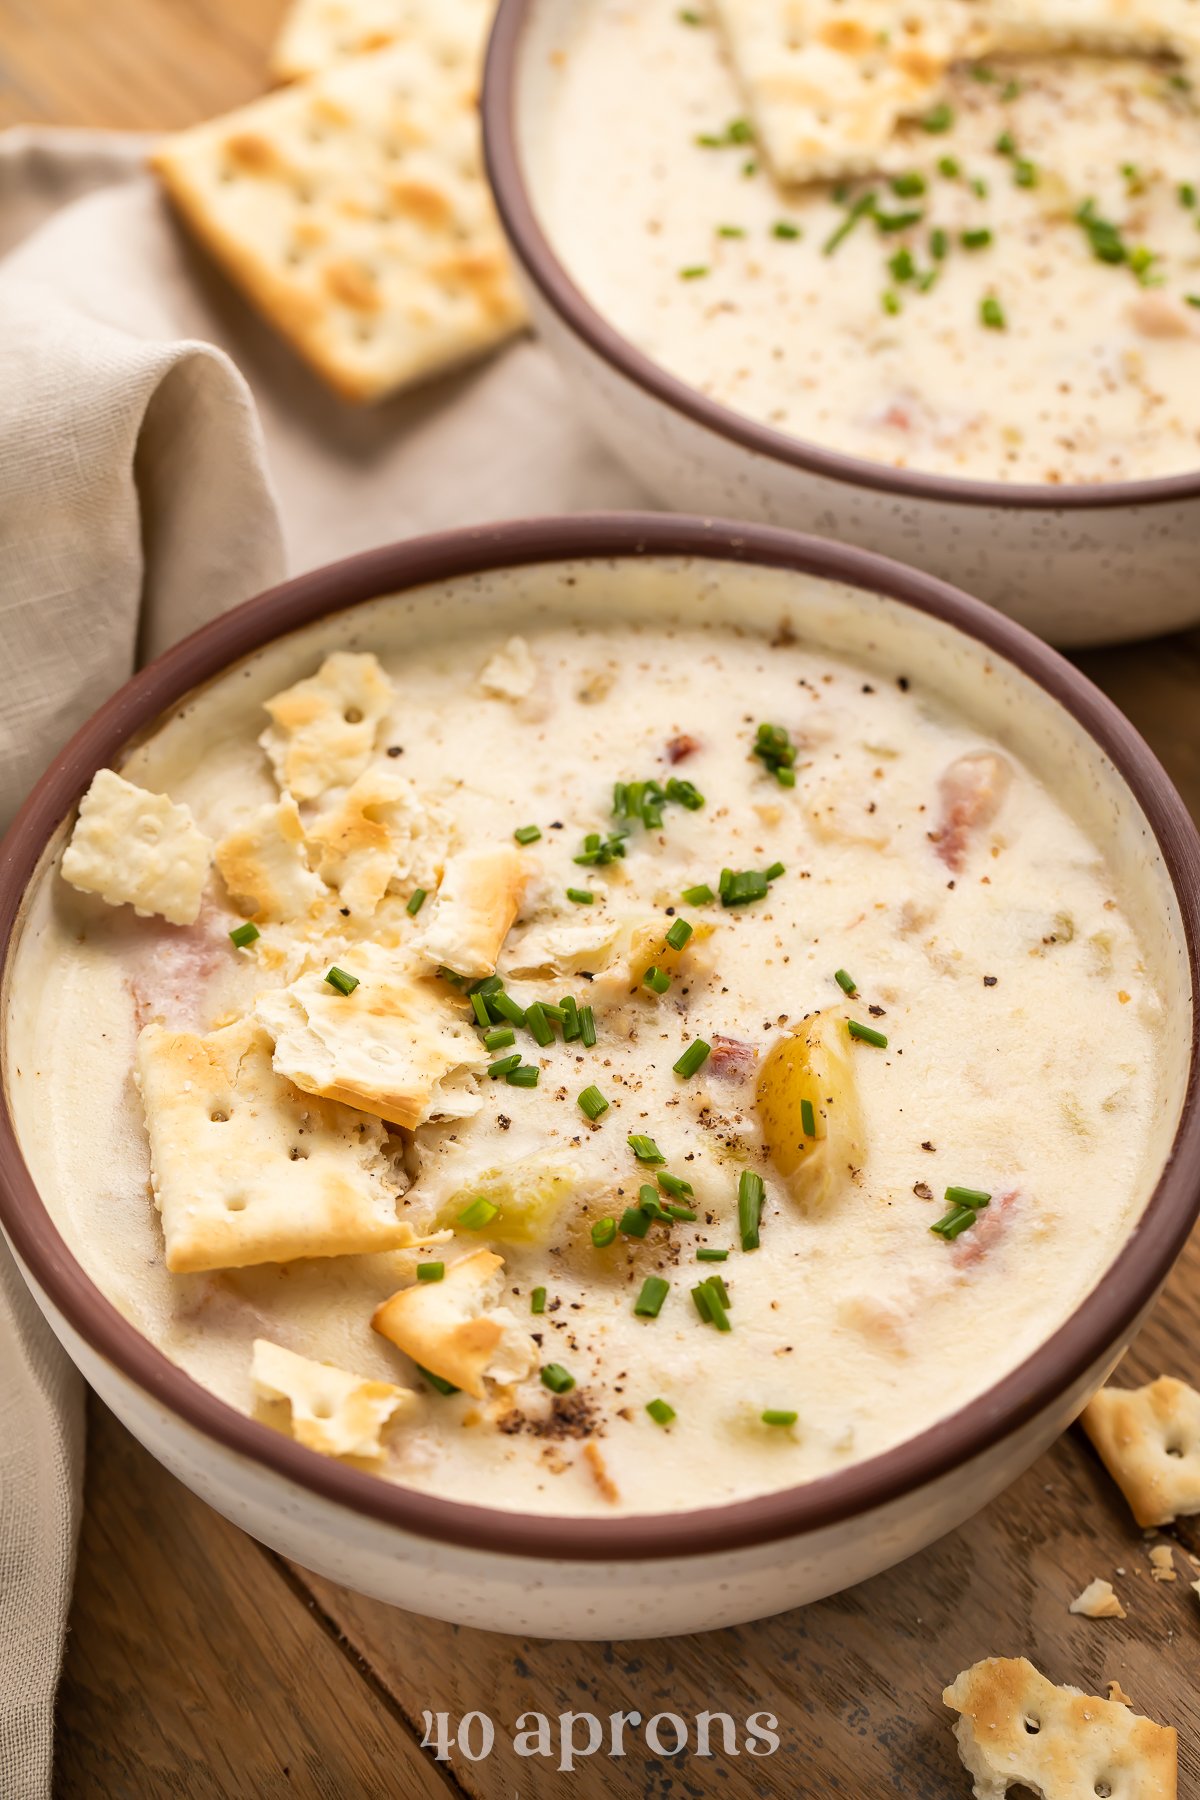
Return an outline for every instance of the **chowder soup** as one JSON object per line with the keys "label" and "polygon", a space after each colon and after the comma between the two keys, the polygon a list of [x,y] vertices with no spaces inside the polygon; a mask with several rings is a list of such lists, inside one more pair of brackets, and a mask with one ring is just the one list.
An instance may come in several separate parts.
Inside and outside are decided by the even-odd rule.
{"label": "chowder soup", "polygon": [[403,1485],[510,1508],[572,1514],[673,1511],[791,1486],[875,1455],[931,1425],[1009,1373],[1066,1319],[1111,1262],[1153,1189],[1180,1109],[1188,1054],[1163,1005],[1175,968],[1168,887],[1119,779],[1033,684],[946,625],[847,587],[789,573],[665,561],[509,571],[364,606],[271,645],[191,697],[90,790],[66,853],[35,896],[10,986],[10,1089],[24,1152],[66,1243],[122,1314],[178,1364],[233,1407]]}
{"label": "chowder soup", "polygon": [[892,467],[992,480],[1050,485],[1125,481],[1189,472],[1200,462],[1200,111],[1181,66],[1166,59],[1068,54],[977,60],[954,67],[922,118],[901,122],[865,174],[789,187],[774,177],[712,10],[680,8],[670,0],[584,0],[549,9],[555,53],[537,62],[524,174],[552,248],[590,303],[636,347],[703,395],[789,436]]}

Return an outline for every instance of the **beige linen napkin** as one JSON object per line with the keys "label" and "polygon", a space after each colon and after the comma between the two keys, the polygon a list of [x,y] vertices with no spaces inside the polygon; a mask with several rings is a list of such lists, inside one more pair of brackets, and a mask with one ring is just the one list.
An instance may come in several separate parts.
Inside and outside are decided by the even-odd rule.
{"label": "beige linen napkin", "polygon": [[[364,414],[348,411],[322,389],[181,234],[143,171],[144,140],[107,134],[19,130],[0,135],[0,637],[5,682],[0,694],[0,828],[69,732],[147,655],[270,582],[291,571],[415,532],[510,515],[645,504],[645,497],[583,430],[546,354],[526,340],[475,369]],[[31,1800],[49,1793],[54,1695],[71,1582],[83,1455],[80,1384],[28,1296],[0,1240],[0,1796]]]}

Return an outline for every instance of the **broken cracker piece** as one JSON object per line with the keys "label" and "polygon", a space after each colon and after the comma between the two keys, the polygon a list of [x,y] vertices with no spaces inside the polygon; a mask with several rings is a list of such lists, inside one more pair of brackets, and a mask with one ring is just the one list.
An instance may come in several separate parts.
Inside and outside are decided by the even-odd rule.
{"label": "broken cracker piece", "polygon": [[411,780],[379,765],[367,768],[346,791],[337,805],[310,825],[307,836],[319,874],[326,883],[337,889],[343,904],[356,916],[371,916],[388,888],[436,887],[444,862],[450,834],[450,823],[443,809],[423,799]]}
{"label": "broken cracker piece", "polygon": [[331,1364],[311,1360],[261,1337],[253,1342],[252,1383],[261,1400],[286,1403],[290,1410],[290,1433],[297,1442],[322,1454],[372,1460],[382,1455],[382,1433],[385,1425],[416,1403],[416,1393],[400,1386],[351,1374]]}
{"label": "broken cracker piece", "polygon": [[486,1379],[511,1384],[528,1374],[536,1359],[537,1347],[506,1307],[495,1305],[503,1290],[503,1257],[482,1248],[448,1265],[440,1283],[418,1283],[395,1294],[374,1312],[372,1327],[425,1369],[475,1398],[483,1398]]}
{"label": "broken cracker piece", "polygon": [[473,978],[492,976],[505,939],[517,915],[529,871],[516,845],[500,844],[461,851],[447,862],[430,918],[414,942],[414,947],[434,967],[445,967],[462,976]]}
{"label": "broken cracker piece", "polygon": [[259,807],[246,823],[226,836],[215,848],[215,859],[230,896],[261,922],[289,922],[308,918],[329,892],[321,878],[308,867],[303,828],[296,802],[289,793],[276,802]]}
{"label": "broken cracker piece", "polygon": [[256,1016],[274,1041],[275,1070],[303,1091],[354,1107],[409,1130],[434,1117],[466,1117],[481,1104],[473,1083],[448,1083],[485,1066],[488,1058],[475,1032],[467,1025],[452,993],[415,964],[408,952],[366,942],[341,952],[338,966],[358,981],[347,995],[325,980],[326,970],[310,970],[287,987],[262,993],[256,1003]]}
{"label": "broken cracker piece", "polygon": [[1191,5],[1174,0],[988,0],[981,16],[982,51],[1005,55],[1050,55],[1079,50],[1147,57],[1174,54],[1191,61],[1197,48],[1197,26]]}
{"label": "broken cracker piece", "polygon": [[212,853],[211,841],[199,830],[188,807],[134,785],[110,769],[99,769],[79,805],[77,821],[61,861],[62,877],[81,891],[95,893],[110,905],[131,904],[141,916],[159,915],[176,925],[191,925],[197,919]]}
{"label": "broken cracker piece", "polygon": [[442,58],[434,40],[412,39],[346,62],[230,114],[163,140],[150,160],[183,220],[255,306],[341,398],[366,403],[486,353],[524,325],[525,316],[483,170],[478,109],[478,70]]}
{"label": "broken cracker piece", "polygon": [[482,692],[492,697],[516,701],[527,698],[537,681],[538,666],[524,639],[515,635],[491,656],[480,672],[478,679]]}
{"label": "broken cracker piece", "polygon": [[135,1070],[149,1136],[153,1192],[162,1218],[168,1270],[190,1272],[395,1249],[424,1242],[395,1211],[402,1184],[384,1149],[384,1130],[377,1120],[301,1092],[272,1069],[270,1039],[253,1019],[244,1019],[204,1036],[148,1024],[138,1037]]}
{"label": "broken cracker piece", "polygon": [[479,67],[497,0],[292,0],[270,54],[269,69],[273,80],[287,82],[315,75],[336,63],[401,42],[414,40],[435,51],[447,64],[474,71]]}
{"label": "broken cracker piece", "polygon": [[1123,1690],[1118,1680],[1112,1679],[1106,1683],[1109,1691],[1108,1695],[1109,1701],[1127,1706],[1132,1706],[1132,1699]]}
{"label": "broken cracker piece", "polygon": [[962,1763],[973,1776],[975,1800],[1003,1800],[1011,1784],[1022,1784],[1048,1800],[1078,1800],[1107,1792],[1134,1800],[1177,1800],[1177,1732],[1128,1711],[1124,1705],[1087,1695],[1074,1687],[1053,1685],[1027,1659],[987,1658],[964,1670],[943,1693],[943,1702],[961,1714],[954,1727]]}
{"label": "broken cracker piece", "polygon": [[1164,1376],[1138,1389],[1103,1388],[1089,1403],[1082,1415],[1082,1425],[1129,1503],[1138,1524],[1144,1527],[1161,1526],[1179,1516],[1200,1513],[1200,1393],[1179,1380]]}
{"label": "broken cracker piece", "polygon": [[1172,1549],[1167,1545],[1156,1545],[1149,1550],[1152,1579],[1158,1583],[1177,1581],[1177,1574],[1174,1565]]}
{"label": "broken cracker piece", "polygon": [[1110,1582],[1101,1578],[1095,1578],[1088,1585],[1069,1605],[1069,1611],[1073,1614],[1079,1614],[1093,1619],[1113,1617],[1123,1619],[1128,1616]]}
{"label": "broken cracker piece", "polygon": [[392,684],[374,654],[337,651],[328,656],[314,675],[302,680],[264,703],[272,722],[257,740],[268,756],[280,787],[300,801],[316,799],[329,788],[349,785],[364,771],[374,749],[377,728],[393,700]]}

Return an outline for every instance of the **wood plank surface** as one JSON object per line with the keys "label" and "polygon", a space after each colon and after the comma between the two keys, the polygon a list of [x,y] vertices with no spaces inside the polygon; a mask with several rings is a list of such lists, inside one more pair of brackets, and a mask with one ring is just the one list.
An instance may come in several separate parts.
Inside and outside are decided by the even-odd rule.
{"label": "wood plank surface", "polygon": [[[1143,1538],[1079,1432],[1071,1432],[984,1514],[910,1562],[848,1593],[773,1621],[684,1640],[613,1645],[536,1644],[419,1621],[288,1566],[192,1498],[96,1401],[91,1404],[86,1513],[61,1697],[56,1791],[63,1800],[317,1796],[324,1800],[388,1797],[651,1797],[679,1800],[714,1794],[812,1800],[904,1794],[914,1800],[949,1800],[967,1794],[939,1691],[960,1668],[984,1653],[1027,1654],[1052,1677],[1097,1690],[1116,1678],[1140,1710],[1181,1727],[1181,1795],[1200,1794],[1200,1611],[1184,1546],[1199,1547],[1181,1526],[1175,1584],[1153,1583]],[[185,125],[260,92],[266,52],[283,0],[0,0],[0,124],[40,122],[152,129]],[[572,1771],[514,1753],[511,1734],[522,1712],[676,1712],[688,1720],[701,1710],[775,1714],[782,1744],[773,1756],[734,1756],[657,1758],[630,1732],[624,1758],[583,1758]],[[1079,659],[1154,744],[1194,811],[1200,814],[1200,634]],[[1130,1380],[1166,1370],[1200,1382],[1200,1243],[1193,1242],[1123,1373]],[[423,1713],[483,1710],[495,1721],[496,1747],[487,1759],[437,1765],[419,1743]],[[1067,1603],[1096,1574],[1113,1579],[1130,1614],[1123,1623],[1070,1616]]]}

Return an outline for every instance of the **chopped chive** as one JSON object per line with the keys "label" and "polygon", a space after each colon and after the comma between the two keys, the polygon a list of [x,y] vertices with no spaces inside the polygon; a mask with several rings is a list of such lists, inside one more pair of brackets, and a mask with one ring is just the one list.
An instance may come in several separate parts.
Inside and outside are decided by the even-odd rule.
{"label": "chopped chive", "polygon": [[731,1299],[727,1288],[720,1274],[715,1273],[707,1278],[707,1284],[711,1292],[715,1294],[727,1309],[731,1304]]}
{"label": "chopped chive", "polygon": [[532,824],[515,829],[513,835],[518,844],[527,845],[540,840],[542,834],[540,828]]}
{"label": "chopped chive", "polygon": [[774,1427],[788,1427],[797,1423],[798,1415],[796,1411],[784,1409],[765,1409],[760,1416],[763,1424]]}
{"label": "chopped chive", "polygon": [[816,1138],[816,1127],[814,1110],[812,1101],[804,1097],[801,1101],[801,1124],[804,1135],[812,1140]]}
{"label": "chopped chive", "polygon": [[960,1234],[974,1225],[977,1218],[976,1209],[969,1207],[955,1207],[929,1227],[930,1231],[948,1241],[952,1241]]}
{"label": "chopped chive", "polygon": [[1179,203],[1182,207],[1190,209],[1195,207],[1197,203],[1197,191],[1194,185],[1187,183],[1181,183],[1177,189],[1177,196]]}
{"label": "chopped chive", "polygon": [[482,1196],[478,1196],[468,1205],[458,1217],[457,1223],[467,1230],[482,1230],[499,1216],[500,1208]]}
{"label": "chopped chive", "polygon": [[785,872],[785,866],[782,862],[776,861],[767,868],[764,872],[764,877],[768,883],[772,882],[780,878]]}
{"label": "chopped chive", "polygon": [[746,233],[743,227],[727,224],[716,227],[718,237],[725,239],[741,239],[745,237]]}
{"label": "chopped chive", "polygon": [[680,1204],[669,1204],[666,1210],[672,1219],[681,1222],[695,1222],[698,1216],[697,1212],[693,1208]]}
{"label": "chopped chive", "polygon": [[901,284],[914,279],[916,272],[916,265],[910,250],[905,246],[888,260],[888,268],[894,280]]}
{"label": "chopped chive", "polygon": [[504,984],[502,979],[498,974],[480,978],[473,982],[468,989],[468,995],[478,994],[488,999],[501,990]]}
{"label": "chopped chive", "polygon": [[1200,308],[1200,294],[1189,294],[1184,297],[1187,305],[1194,308]]}
{"label": "chopped chive", "polygon": [[727,1259],[729,1255],[729,1249],[701,1246],[697,1248],[696,1255],[697,1260],[708,1262],[721,1262]]}
{"label": "chopped chive", "polygon": [[641,1134],[631,1134],[628,1139],[629,1146],[638,1161],[647,1164],[664,1164],[666,1159],[652,1138]]}
{"label": "chopped chive", "polygon": [[667,800],[682,805],[686,810],[693,811],[702,810],[705,804],[704,797],[690,780],[672,777],[667,782],[665,793]]}
{"label": "chopped chive", "polygon": [[657,1174],[656,1178],[661,1189],[667,1194],[675,1197],[690,1196],[694,1194],[693,1185],[684,1179],[669,1173],[661,1169]]}
{"label": "chopped chive", "polygon": [[657,1398],[646,1404],[645,1410],[656,1424],[665,1427],[676,1419],[676,1411],[662,1398]]}
{"label": "chopped chive", "polygon": [[961,166],[955,157],[948,155],[944,155],[938,159],[938,171],[945,179],[957,179],[961,174]]}
{"label": "chopped chive", "polygon": [[562,1033],[564,1043],[578,1040],[581,1035],[578,1005],[573,996],[564,996],[560,1006],[563,1012]]}
{"label": "chopped chive", "polygon": [[699,884],[688,888],[683,891],[682,897],[689,905],[702,905],[711,902],[714,897],[712,889],[706,884]]}
{"label": "chopped chive", "polygon": [[935,228],[930,235],[930,255],[937,261],[943,260],[948,252],[949,240],[947,232],[941,228]]}
{"label": "chopped chive", "polygon": [[640,1209],[652,1219],[669,1222],[671,1215],[661,1204],[656,1188],[647,1182],[639,1187],[638,1205]]}
{"label": "chopped chive", "polygon": [[455,986],[463,986],[465,978],[443,964],[437,968],[436,973],[437,977],[445,980]]}
{"label": "chopped chive", "polygon": [[723,905],[727,908],[747,904],[765,897],[769,889],[768,877],[760,871],[722,871],[720,897]]}
{"label": "chopped chive", "polygon": [[841,222],[821,247],[825,256],[832,255],[864,216],[875,212],[877,201],[875,192],[871,191],[862,195],[850,206]]}
{"label": "chopped chive", "polygon": [[595,1248],[605,1248],[613,1243],[617,1234],[617,1221],[609,1216],[592,1223],[590,1237]]}
{"label": "chopped chive", "polygon": [[484,1046],[490,1053],[512,1045],[515,1041],[515,1033],[510,1027],[506,1026],[492,1029],[486,1032],[483,1039]]}
{"label": "chopped chive", "polygon": [[501,989],[488,997],[490,1009],[514,1026],[523,1027],[525,1023],[525,1010],[506,993]]}
{"label": "chopped chive", "polygon": [[1017,158],[1014,163],[1013,174],[1014,185],[1027,189],[1031,189],[1037,186],[1039,181],[1039,175],[1036,165],[1027,159]]}
{"label": "chopped chive", "polygon": [[238,948],[247,947],[257,940],[261,934],[258,927],[250,920],[229,931],[229,936],[234,946]]}
{"label": "chopped chive", "polygon": [[593,1048],[597,1040],[593,1008],[589,1004],[579,1009],[578,1015],[580,1030],[580,1040],[585,1048]]}
{"label": "chopped chive", "polygon": [[485,1029],[491,1028],[492,1022],[486,997],[478,992],[472,992],[469,996],[477,1025]]}
{"label": "chopped chive", "polygon": [[594,904],[595,896],[594,891],[573,887],[565,889],[567,898],[577,904],[590,905]]}
{"label": "chopped chive", "polygon": [[682,8],[677,15],[679,21],[690,26],[701,26],[706,22],[702,14],[690,8]]}
{"label": "chopped chive", "polygon": [[672,950],[681,951],[693,934],[693,927],[686,919],[677,918],[666,933],[666,943]]}
{"label": "chopped chive", "polygon": [[521,1055],[519,1051],[509,1056],[502,1058],[490,1065],[487,1072],[492,1079],[497,1079],[508,1074],[519,1066],[521,1062]]}
{"label": "chopped chive", "polygon": [[1014,78],[1008,80],[1002,90],[1000,98],[1004,102],[1010,102],[1018,97],[1022,90],[1020,82]]}
{"label": "chopped chive", "polygon": [[728,1296],[722,1283],[718,1287],[719,1277],[711,1277],[703,1284],[705,1291],[705,1298],[711,1322],[720,1332],[730,1332],[731,1326],[726,1311]]}
{"label": "chopped chive", "polygon": [[545,1016],[560,1026],[564,1023],[567,1015],[563,1005],[543,1000],[538,1003]]}
{"label": "chopped chive", "polygon": [[632,1207],[625,1210],[619,1222],[619,1229],[623,1235],[638,1238],[644,1238],[648,1232],[652,1221],[650,1215],[640,1207]]}
{"label": "chopped chive", "polygon": [[709,267],[705,265],[690,265],[679,270],[679,279],[686,281],[691,281],[707,277],[710,273]]}
{"label": "chopped chive", "polygon": [[764,1183],[756,1171],[743,1171],[739,1179],[738,1194],[738,1215],[741,1246],[744,1251],[760,1248],[760,1224],[765,1195]]}
{"label": "chopped chive", "polygon": [[573,862],[580,867],[607,866],[626,855],[625,833],[619,829],[602,840],[599,833],[590,833],[585,836],[582,850],[573,857]]}
{"label": "chopped chive", "polygon": [[854,1020],[849,1020],[847,1029],[851,1037],[878,1048],[884,1049],[888,1047],[888,1040],[886,1036],[873,1028],[862,1024]]}
{"label": "chopped chive", "polygon": [[546,1286],[537,1286],[532,1290],[530,1300],[530,1310],[532,1314],[540,1315],[545,1313],[547,1294]]}
{"label": "chopped chive", "polygon": [[452,1384],[421,1365],[417,1364],[418,1373],[439,1393],[445,1396],[451,1396],[462,1391]]}
{"label": "chopped chive", "polygon": [[539,1068],[534,1065],[522,1064],[507,1071],[504,1078],[509,1085],[521,1088],[533,1088],[537,1086],[540,1074]]}
{"label": "chopped chive", "polygon": [[989,1192],[956,1186],[952,1186],[945,1189],[944,1198],[948,1205],[968,1206],[975,1210],[980,1210],[990,1203],[991,1196]]}
{"label": "chopped chive", "polygon": [[892,192],[902,198],[909,198],[921,195],[926,192],[926,181],[924,175],[917,171],[899,173],[890,182]]}
{"label": "chopped chive", "polygon": [[690,1079],[699,1069],[707,1059],[711,1052],[711,1045],[700,1039],[695,1039],[673,1065],[673,1071],[684,1079]]}
{"label": "chopped chive", "polygon": [[897,316],[902,310],[902,303],[900,297],[892,290],[885,290],[881,296],[881,306],[883,311],[890,316]]}
{"label": "chopped chive", "polygon": [[552,1363],[541,1367],[540,1376],[543,1385],[556,1394],[564,1394],[575,1387],[575,1378],[561,1365]]}
{"label": "chopped chive", "polygon": [[782,240],[796,240],[802,236],[802,229],[789,221],[776,221],[771,228],[771,234],[774,238]]}
{"label": "chopped chive", "polygon": [[921,223],[925,215],[920,209],[910,209],[893,214],[884,214],[877,211],[874,216],[877,230],[885,234],[891,234],[901,232]]}
{"label": "chopped chive", "polygon": [[667,991],[671,984],[670,974],[656,966],[652,966],[644,972],[641,983],[657,994],[661,995]]}
{"label": "chopped chive", "polygon": [[725,133],[728,143],[745,145],[754,142],[755,135],[752,124],[749,119],[739,117],[731,121]]}
{"label": "chopped chive", "polygon": [[325,982],[344,996],[350,995],[359,984],[359,979],[335,965],[330,968],[325,977]]}
{"label": "chopped chive", "polygon": [[971,178],[969,185],[974,196],[981,199],[987,197],[989,190],[987,181],[982,177],[977,176]]}
{"label": "chopped chive", "polygon": [[1007,321],[1001,302],[995,296],[989,295],[983,298],[980,303],[980,316],[981,322],[986,328],[999,330],[1006,329]]}
{"label": "chopped chive", "polygon": [[636,1316],[657,1318],[669,1291],[670,1284],[663,1278],[656,1276],[650,1276],[645,1279],[638,1297],[634,1304],[633,1311]]}
{"label": "chopped chive", "polygon": [[996,139],[994,148],[997,153],[1006,156],[1015,156],[1017,147],[1011,132],[1006,129]]}
{"label": "chopped chive", "polygon": [[533,1000],[525,1010],[525,1026],[540,1047],[548,1047],[554,1040],[554,1031],[541,1002]]}
{"label": "chopped chive", "polygon": [[428,1261],[419,1264],[416,1271],[417,1280],[427,1282],[439,1282],[444,1278],[445,1270],[445,1264],[441,1261]]}
{"label": "chopped chive", "polygon": [[838,969],[834,975],[834,979],[841,989],[849,996],[854,996],[857,992],[857,984],[845,969]]}
{"label": "chopped chive", "polygon": [[406,904],[406,910],[409,915],[415,917],[420,911],[427,897],[427,890],[420,888],[416,888]]}
{"label": "chopped chive", "polygon": [[942,134],[952,128],[955,118],[954,111],[948,103],[943,102],[936,106],[920,120],[921,127],[929,134]]}
{"label": "chopped chive", "polygon": [[593,1122],[609,1109],[609,1103],[595,1085],[589,1085],[577,1096],[577,1103],[586,1116]]}
{"label": "chopped chive", "polygon": [[993,242],[993,234],[988,227],[967,228],[962,232],[960,240],[964,248],[971,250],[975,250],[987,247]]}
{"label": "chopped chive", "polygon": [[696,1285],[691,1289],[691,1293],[695,1307],[702,1321],[706,1323],[712,1323],[712,1314],[709,1299],[709,1291],[706,1284],[702,1282]]}
{"label": "chopped chive", "polygon": [[758,164],[756,159],[751,158],[746,160],[742,165],[741,170],[741,174],[743,178],[752,178],[757,172],[758,168]]}

